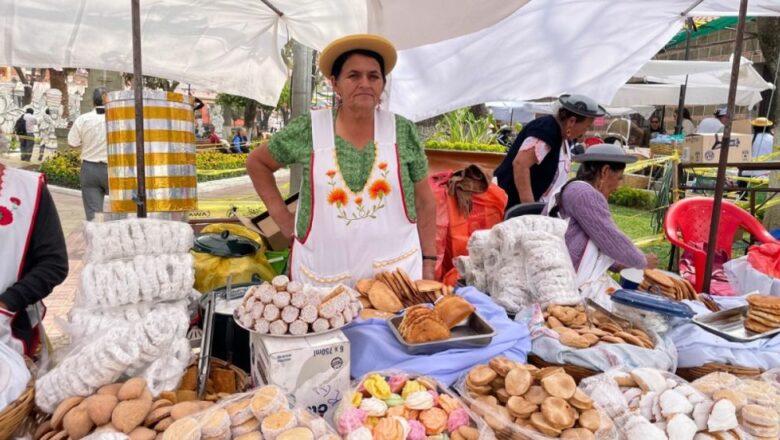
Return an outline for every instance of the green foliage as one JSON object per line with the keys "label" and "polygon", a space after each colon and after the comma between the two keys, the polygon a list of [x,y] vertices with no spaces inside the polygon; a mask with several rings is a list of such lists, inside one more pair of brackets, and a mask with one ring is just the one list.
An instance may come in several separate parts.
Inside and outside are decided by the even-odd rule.
{"label": "green foliage", "polygon": [[46,175],[48,184],[70,188],[80,189],[80,151],[75,150],[58,151],[43,161],[40,167],[39,171]]}
{"label": "green foliage", "polygon": [[248,154],[230,154],[212,151],[206,152],[199,152],[196,157],[196,165],[198,170],[231,170],[240,168],[245,169]]}
{"label": "green foliage", "polygon": [[496,137],[494,132],[490,130],[490,125],[495,126],[495,121],[491,115],[486,118],[476,118],[468,108],[463,108],[443,115],[436,125],[436,131],[431,137],[432,140],[440,142],[466,143],[475,144],[496,144]]}
{"label": "green foliage", "polygon": [[640,209],[650,209],[655,207],[656,197],[653,192],[624,186],[619,188],[609,196],[609,204]]}
{"label": "green foliage", "polygon": [[461,142],[439,141],[431,139],[425,143],[425,149],[444,150],[469,151],[504,153],[506,152],[506,148],[498,144],[489,144],[469,142]]}
{"label": "green foliage", "polygon": [[671,202],[670,197],[673,191],[672,184],[674,169],[674,165],[672,161],[667,161],[664,167],[663,174],[659,180],[660,184],[657,188],[656,195],[656,201],[653,208],[653,214],[651,222],[654,232],[659,233],[663,228],[664,219]]}

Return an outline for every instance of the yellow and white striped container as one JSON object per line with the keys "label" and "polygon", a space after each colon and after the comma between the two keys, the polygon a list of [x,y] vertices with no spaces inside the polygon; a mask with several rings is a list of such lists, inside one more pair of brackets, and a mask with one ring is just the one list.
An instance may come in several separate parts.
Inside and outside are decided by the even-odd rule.
{"label": "yellow and white striped container", "polygon": [[[193,101],[191,97],[176,93],[145,89],[144,94],[144,137],[147,212],[176,211],[197,210],[196,150],[195,146]],[[135,197],[137,193],[134,91],[111,92],[106,107],[109,189],[112,212],[136,212]]]}

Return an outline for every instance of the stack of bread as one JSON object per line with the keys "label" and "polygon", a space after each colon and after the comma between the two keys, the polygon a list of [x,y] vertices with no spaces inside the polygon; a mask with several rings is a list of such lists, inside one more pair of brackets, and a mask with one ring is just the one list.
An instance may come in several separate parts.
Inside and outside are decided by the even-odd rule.
{"label": "stack of bread", "polygon": [[177,419],[165,430],[161,440],[191,440],[210,439],[261,440],[265,439],[276,440],[334,440],[338,438],[324,420],[303,411],[291,410],[284,394],[278,387],[270,385],[258,389],[253,392],[237,395],[209,408],[201,413],[188,415]]}
{"label": "stack of bread", "polygon": [[694,381],[692,385],[713,400],[728,399],[735,406],[741,429],[756,439],[775,439],[780,438],[780,419],[778,415],[780,410],[780,390],[775,386],[762,380],[742,378],[723,372],[714,372]]}
{"label": "stack of bread", "polygon": [[610,381],[613,387],[617,385],[622,393],[620,404],[625,410],[618,416],[608,401],[614,402],[617,392],[602,388],[599,377],[589,378],[586,387],[594,398],[615,417],[628,440],[723,439],[741,438],[735,437],[738,428],[737,409],[729,398],[718,398],[713,400],[682,379],[671,374],[648,368],[638,368],[628,371],[611,371],[604,374],[604,378]]}
{"label": "stack of bread", "polygon": [[469,317],[475,310],[474,306],[461,297],[454,295],[448,295],[437,301],[432,310],[424,305],[413,306],[406,311],[398,329],[404,340],[410,343],[421,343],[442,340],[450,338],[450,330]]}
{"label": "stack of bread", "polygon": [[[244,391],[241,387],[243,385],[236,371],[222,366],[218,363],[212,360],[206,385],[204,400],[215,401],[236,393]],[[176,390],[161,392],[160,397],[170,400],[174,403],[184,401],[193,400],[197,400],[197,364],[190,365],[184,375],[179,386]]]}
{"label": "stack of bread", "polygon": [[780,297],[776,297],[767,295],[754,294],[747,296],[748,307],[747,318],[744,323],[744,327],[748,330],[757,333],[765,333],[780,328]]}
{"label": "stack of bread", "polygon": [[414,305],[426,303],[433,303],[439,298],[453,293],[453,288],[437,281],[427,280],[421,280],[413,281],[403,269],[398,269],[392,272],[379,273],[375,279],[362,279],[356,284],[356,288],[361,295],[360,301],[364,307],[364,312],[360,315],[364,318],[388,318],[403,309]]}
{"label": "stack of bread", "polygon": [[590,322],[583,306],[570,306],[550,305],[544,313],[546,325],[557,333],[561,344],[575,348],[587,348],[602,342],[611,344],[620,343],[629,344],[644,348],[653,349],[655,344],[650,336],[644,331],[634,328],[626,328],[620,323],[598,312],[594,312]]}
{"label": "stack of bread", "polygon": [[639,290],[662,295],[673,300],[679,301],[684,300],[697,300],[697,294],[692,284],[687,280],[682,278],[669,276],[662,271],[655,269],[646,269],[644,272],[644,277],[639,286]]}
{"label": "stack of bread", "polygon": [[361,308],[357,293],[348,287],[339,285],[331,290],[314,287],[290,280],[282,275],[274,278],[271,283],[254,286],[247,291],[241,304],[235,310],[234,317],[244,328],[261,334],[302,336],[312,333],[319,333],[332,329],[338,329],[349,323],[358,316]]}
{"label": "stack of bread", "polygon": [[487,365],[478,365],[470,370],[460,386],[460,391],[469,398],[472,410],[483,417],[488,425],[493,429],[499,439],[525,438],[534,433],[540,433],[550,437],[573,440],[595,439],[597,432],[610,429],[609,423],[594,406],[593,400],[576,386],[575,380],[561,368],[553,367],[539,369],[534,366],[515,362],[503,356],[492,358]]}
{"label": "stack of bread", "polygon": [[356,390],[339,409],[335,418],[338,430],[347,440],[378,439],[419,440],[432,439],[475,440],[482,438],[481,421],[476,420],[459,399],[449,393],[445,388],[432,379],[421,377],[414,378],[404,373],[397,373],[386,375],[378,373],[369,373],[359,384]]}
{"label": "stack of bread", "polygon": [[213,402],[195,400],[194,396],[182,395],[182,399],[192,397],[192,400],[176,403],[177,394],[166,396],[154,400],[144,378],[132,378],[125,382],[112,384],[101,387],[95,394],[88,396],[75,396],[65,399],[57,406],[50,419],[43,422],[35,432],[34,439],[69,438],[75,440],[81,439],[91,433],[121,433],[134,440],[152,440],[160,436],[175,420],[203,410],[211,406]]}

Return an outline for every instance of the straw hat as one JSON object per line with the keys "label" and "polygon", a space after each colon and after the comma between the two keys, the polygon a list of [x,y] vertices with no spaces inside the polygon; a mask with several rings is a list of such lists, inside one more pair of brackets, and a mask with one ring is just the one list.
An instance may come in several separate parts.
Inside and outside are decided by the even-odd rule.
{"label": "straw hat", "polygon": [[597,144],[586,149],[585,153],[573,156],[572,160],[576,162],[598,162],[621,163],[632,163],[637,161],[636,157],[626,154],[622,148],[612,144]]}
{"label": "straw hat", "polygon": [[751,125],[757,127],[769,127],[773,126],[773,122],[767,118],[765,117],[760,117],[756,118],[751,121]]}
{"label": "straw hat", "polygon": [[367,34],[356,34],[340,38],[332,42],[321,52],[319,62],[320,70],[324,76],[328,78],[332,76],[332,71],[333,65],[338,57],[347,52],[360,49],[375,52],[384,60],[384,70],[386,75],[390,73],[396,64],[397,58],[397,53],[393,44],[387,39],[379,35]]}

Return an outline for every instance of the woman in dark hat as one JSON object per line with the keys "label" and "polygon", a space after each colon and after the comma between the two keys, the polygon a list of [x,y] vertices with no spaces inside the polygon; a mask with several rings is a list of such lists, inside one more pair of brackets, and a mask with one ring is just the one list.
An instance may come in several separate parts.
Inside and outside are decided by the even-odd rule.
{"label": "woman in dark hat", "polygon": [[584,153],[573,158],[575,162],[581,163],[576,177],[564,185],[559,194],[556,209],[562,218],[568,219],[569,223],[565,239],[574,266],[577,272],[577,284],[585,297],[597,297],[611,284],[607,279],[607,271],[611,266],[617,269],[628,268],[656,268],[658,258],[653,254],[644,255],[616,225],[609,210],[608,199],[610,194],[619,187],[627,163],[636,161],[635,157],[628,155],[619,147],[612,144],[599,144],[591,147]]}
{"label": "woman in dark hat", "polygon": [[[427,180],[427,160],[413,123],[380,108],[380,99],[386,84],[386,77],[396,64],[397,54],[391,42],[377,35],[353,35],[333,41],[320,54],[320,70],[331,82],[337,97],[337,107],[312,111],[294,121],[249,155],[247,168],[256,190],[284,234],[294,237],[290,261],[291,278],[315,285],[353,284],[361,278],[373,278],[376,273],[402,268],[414,279],[433,277],[436,260],[435,201]],[[289,213],[275,182],[273,172],[292,163],[303,166],[303,178],[296,217]]]}
{"label": "woman in dark hat", "polygon": [[505,190],[508,196],[507,209],[521,203],[546,202],[550,208],[555,195],[567,180],[571,161],[569,149],[569,140],[578,138],[590,128],[595,118],[605,115],[606,111],[592,99],[581,95],[562,95],[559,100],[560,107],[556,115],[549,115],[536,119],[525,126],[518,135],[505,158],[494,172],[499,186]]}

